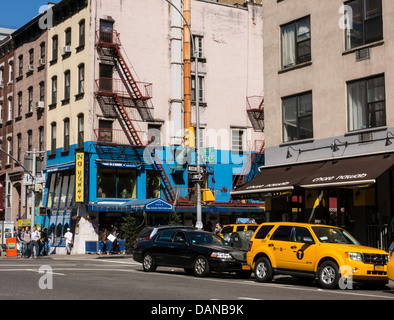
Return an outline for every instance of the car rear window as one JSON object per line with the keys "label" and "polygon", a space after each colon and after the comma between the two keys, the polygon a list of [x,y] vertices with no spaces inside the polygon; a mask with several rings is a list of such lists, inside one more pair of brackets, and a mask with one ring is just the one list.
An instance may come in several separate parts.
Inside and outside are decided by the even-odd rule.
{"label": "car rear window", "polygon": [[272,229],[275,226],[273,225],[263,225],[257,232],[255,236],[255,239],[264,239]]}
{"label": "car rear window", "polygon": [[137,237],[140,238],[145,238],[150,236],[154,228],[148,227],[146,228],[145,228],[139,233]]}

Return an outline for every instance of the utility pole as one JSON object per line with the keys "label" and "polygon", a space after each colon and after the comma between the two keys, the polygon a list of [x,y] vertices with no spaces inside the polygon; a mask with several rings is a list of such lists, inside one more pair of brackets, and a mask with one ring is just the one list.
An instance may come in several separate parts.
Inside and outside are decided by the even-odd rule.
{"label": "utility pole", "polygon": [[32,164],[32,173],[30,174],[32,178],[32,206],[33,208],[31,216],[31,229],[34,227],[35,223],[35,193],[36,177],[36,173],[37,169],[36,166],[37,154],[45,153],[45,151],[36,151],[36,149],[33,149],[33,151],[29,151],[25,152],[28,154],[32,154],[33,155]]}

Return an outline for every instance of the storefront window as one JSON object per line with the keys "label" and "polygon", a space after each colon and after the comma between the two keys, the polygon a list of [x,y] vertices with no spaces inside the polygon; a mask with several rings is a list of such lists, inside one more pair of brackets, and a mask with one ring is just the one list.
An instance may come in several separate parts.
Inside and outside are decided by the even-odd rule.
{"label": "storefront window", "polygon": [[50,179],[50,184],[48,194],[48,204],[47,206],[51,208],[53,203],[53,197],[54,187],[56,179],[56,174],[51,174]]}
{"label": "storefront window", "polygon": [[74,173],[70,175],[70,180],[68,192],[67,203],[67,207],[72,207],[73,205],[74,194],[75,190],[74,191],[75,181],[75,175]]}
{"label": "storefront window", "polygon": [[57,174],[55,180],[54,196],[54,200],[53,207],[57,208],[59,204],[60,191],[61,183],[61,174]]}
{"label": "storefront window", "polygon": [[61,191],[60,201],[59,205],[59,209],[64,209],[65,207],[67,195],[68,190],[69,176],[70,175],[64,175],[63,178],[62,186]]}
{"label": "storefront window", "polygon": [[136,198],[136,170],[128,170],[106,169],[98,168],[97,181],[97,198]]}
{"label": "storefront window", "polygon": [[146,197],[147,199],[156,198],[160,198],[160,187],[161,179],[159,174],[155,171],[147,171],[146,178]]}

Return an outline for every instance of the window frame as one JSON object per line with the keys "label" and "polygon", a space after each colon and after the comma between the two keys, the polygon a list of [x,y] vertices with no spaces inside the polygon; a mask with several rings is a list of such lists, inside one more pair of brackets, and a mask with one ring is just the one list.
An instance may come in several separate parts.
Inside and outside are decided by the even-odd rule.
{"label": "window frame", "polygon": [[[368,77],[354,80],[347,82],[347,101],[348,123],[348,130],[349,132],[369,129],[383,127],[387,125],[387,104],[386,83],[385,74],[380,74]],[[351,115],[355,113],[349,109],[351,108],[350,101],[350,97],[349,86],[359,83],[364,83],[363,88],[364,96],[365,100],[363,101],[362,112],[363,115],[366,115],[366,123],[365,127],[361,126],[355,128],[352,122],[354,118],[351,118]],[[368,83],[369,81],[378,79],[382,78],[384,86],[384,99],[376,101],[369,102],[368,95]],[[376,113],[383,112],[383,123],[377,125],[371,126],[370,121],[370,117],[371,113],[369,109],[369,105],[376,104],[379,103],[383,103],[383,109],[373,111]]]}
{"label": "window frame", "polygon": [[[312,91],[309,91],[281,98],[282,108],[282,139],[283,143],[298,141],[309,139],[313,139],[314,135],[313,120],[313,96]],[[285,100],[289,100],[292,99],[297,99],[296,104],[296,123],[297,135],[295,139],[290,137],[290,140],[288,135],[285,131],[285,110],[284,112],[285,104]],[[311,95],[311,105],[310,107],[311,111],[310,115],[300,116],[300,98],[307,96],[307,95]],[[311,137],[305,137],[301,138],[300,129],[301,131],[300,124],[300,120],[306,118],[311,118]],[[286,139],[286,135],[288,136]]]}
{"label": "window frame", "polygon": [[[308,15],[303,17],[282,25],[280,27],[281,52],[281,69],[285,69],[294,67],[301,64],[311,62],[312,60],[312,42],[311,19],[310,15]],[[284,28],[289,28],[287,27],[293,26],[294,32],[294,37],[293,41],[294,47],[294,64],[284,65],[284,45],[283,32]],[[298,40],[299,35],[298,32],[298,24],[304,20],[306,20],[309,19],[309,38],[299,41]],[[299,54],[299,45],[307,42],[309,42],[309,58],[300,59],[302,58]]]}

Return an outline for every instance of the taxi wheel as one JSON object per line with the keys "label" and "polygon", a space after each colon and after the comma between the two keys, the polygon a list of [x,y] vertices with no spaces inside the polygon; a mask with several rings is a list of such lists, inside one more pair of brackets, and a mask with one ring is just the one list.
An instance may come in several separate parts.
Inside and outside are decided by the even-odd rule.
{"label": "taxi wheel", "polygon": [[269,282],[271,281],[273,277],[273,273],[272,268],[270,261],[265,257],[261,257],[263,258],[260,258],[256,261],[254,270],[255,278],[258,282]]}
{"label": "taxi wheel", "polygon": [[325,261],[320,267],[318,273],[318,282],[321,287],[325,289],[333,289],[337,287],[339,282],[340,274],[338,265],[335,262],[331,261]]}
{"label": "taxi wheel", "polygon": [[155,271],[157,266],[156,266],[154,262],[154,258],[152,254],[148,252],[143,257],[143,263],[142,263],[144,271],[148,272],[152,272]]}
{"label": "taxi wheel", "polygon": [[207,260],[204,256],[198,256],[195,260],[193,264],[193,270],[195,275],[199,277],[203,277],[209,274],[210,273],[210,269],[209,264]]}

